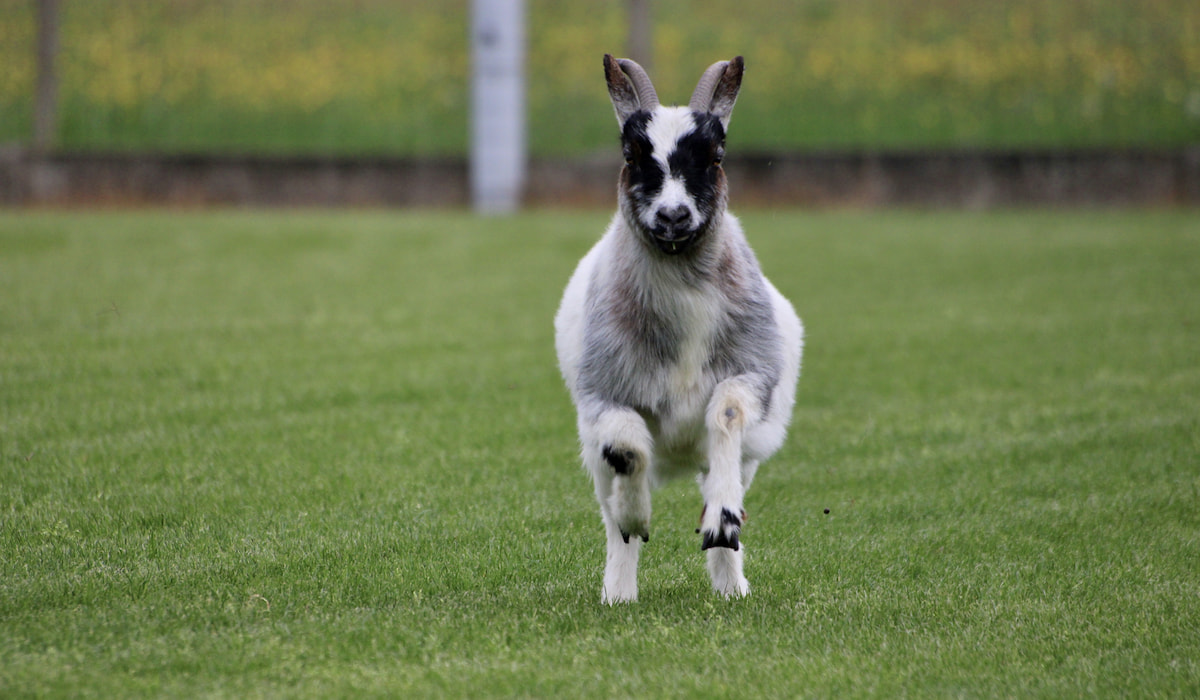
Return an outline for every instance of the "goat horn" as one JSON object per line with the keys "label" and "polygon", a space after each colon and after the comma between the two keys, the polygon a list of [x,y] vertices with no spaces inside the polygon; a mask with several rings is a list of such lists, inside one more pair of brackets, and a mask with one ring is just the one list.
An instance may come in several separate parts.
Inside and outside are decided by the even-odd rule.
{"label": "goat horn", "polygon": [[660,104],[657,94],[645,70],[637,63],[630,59],[618,59],[618,63],[623,71],[630,78],[638,97],[641,110],[652,110]]}
{"label": "goat horn", "polygon": [[703,74],[689,102],[689,108],[694,111],[705,112],[711,111],[711,104],[716,88],[730,61],[718,61],[710,66]]}

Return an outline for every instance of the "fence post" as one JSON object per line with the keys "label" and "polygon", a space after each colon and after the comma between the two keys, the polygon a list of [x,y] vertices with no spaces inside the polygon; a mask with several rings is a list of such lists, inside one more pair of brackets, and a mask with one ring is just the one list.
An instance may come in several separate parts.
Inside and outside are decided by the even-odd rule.
{"label": "fence post", "polygon": [[57,131],[58,82],[56,68],[56,60],[58,52],[59,16],[58,10],[59,0],[37,0],[37,72],[32,141],[34,150],[45,153],[56,145]]}
{"label": "fence post", "polygon": [[651,0],[630,0],[628,48],[630,58],[641,65],[649,74],[653,75],[653,66]]}
{"label": "fence post", "polygon": [[518,208],[524,188],[526,161],[525,90],[524,62],[525,48],[525,21],[524,0],[472,0],[472,101],[470,170],[472,199],[476,211],[489,214],[511,213]]}

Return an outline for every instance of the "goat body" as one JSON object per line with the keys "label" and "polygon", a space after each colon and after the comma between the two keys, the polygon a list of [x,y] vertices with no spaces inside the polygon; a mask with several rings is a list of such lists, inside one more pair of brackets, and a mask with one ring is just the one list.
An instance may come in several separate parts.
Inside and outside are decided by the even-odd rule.
{"label": "goat body", "polygon": [[652,487],[673,476],[698,474],[704,505],[699,529],[714,589],[726,596],[748,595],[740,533],[745,517],[742,500],[759,464],[783,444],[792,412],[804,331],[790,304],[763,276],[736,217],[726,211],[727,191],[722,164],[725,132],[742,77],[742,58],[714,64],[703,76],[688,107],[661,107],[646,75],[635,62],[604,57],[609,90],[621,129],[626,163],[620,174],[617,212],[603,237],[580,262],[567,287],[555,321],[558,362],[577,409],[583,463],[592,477],[608,537],[602,601],[612,603],[637,599],[637,564],[641,544],[649,540]]}

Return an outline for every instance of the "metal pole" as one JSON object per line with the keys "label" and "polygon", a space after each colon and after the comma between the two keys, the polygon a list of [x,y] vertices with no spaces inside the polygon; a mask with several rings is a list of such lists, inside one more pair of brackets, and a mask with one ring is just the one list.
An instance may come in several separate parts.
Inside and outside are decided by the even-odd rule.
{"label": "metal pole", "polygon": [[524,187],[526,160],[525,89],[524,63],[525,51],[525,0],[472,0],[472,64],[471,187],[474,208],[481,213],[500,214],[514,212],[519,206]]}
{"label": "metal pole", "polygon": [[36,151],[45,152],[54,146],[57,130],[57,98],[58,84],[56,70],[56,59],[58,52],[58,29],[59,25],[58,0],[38,0],[37,31],[37,75],[33,129],[33,145]]}
{"label": "metal pole", "polygon": [[651,0],[631,0],[629,12],[629,32],[628,43],[629,57],[641,65],[649,74],[653,75],[653,53],[651,5]]}

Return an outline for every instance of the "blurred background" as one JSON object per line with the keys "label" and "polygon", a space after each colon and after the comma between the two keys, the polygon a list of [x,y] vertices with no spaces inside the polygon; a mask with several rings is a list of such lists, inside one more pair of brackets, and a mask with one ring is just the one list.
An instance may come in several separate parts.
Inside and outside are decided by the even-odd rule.
{"label": "blurred background", "polygon": [[[685,101],[701,70],[715,60],[744,54],[748,71],[730,134],[731,152],[785,164],[802,154],[862,158],[862,154],[1103,153],[1174,159],[1172,168],[1195,168],[1194,145],[1200,142],[1200,4],[1192,0],[764,0],[756,2],[649,0],[649,39],[641,50],[664,102]],[[60,166],[129,154],[203,158],[348,160],[367,158],[378,168],[397,158],[447,163],[453,172],[470,148],[471,6],[466,0],[431,2],[394,0],[58,0],[54,66],[57,101],[52,125],[38,138]],[[538,163],[553,162],[557,168],[615,153],[616,127],[602,77],[603,53],[630,54],[630,0],[526,1],[525,65],[531,197],[538,198]],[[38,81],[38,1],[0,0],[0,141],[10,162],[31,163]],[[8,201],[53,194],[53,176],[22,185],[10,171]]]}

